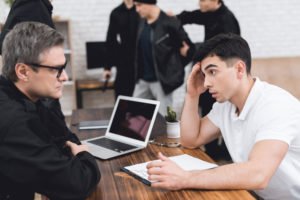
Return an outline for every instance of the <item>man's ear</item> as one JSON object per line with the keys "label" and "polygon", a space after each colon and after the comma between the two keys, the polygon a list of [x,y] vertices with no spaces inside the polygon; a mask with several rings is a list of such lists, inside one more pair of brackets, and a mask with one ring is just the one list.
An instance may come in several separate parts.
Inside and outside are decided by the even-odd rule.
{"label": "man's ear", "polygon": [[15,69],[16,75],[20,81],[21,80],[27,82],[29,80],[28,76],[30,72],[29,73],[28,66],[22,63],[18,63],[15,65]]}
{"label": "man's ear", "polygon": [[238,79],[242,79],[243,76],[247,73],[246,70],[246,65],[243,61],[239,60],[240,61],[237,61],[235,65],[237,73],[237,77]]}

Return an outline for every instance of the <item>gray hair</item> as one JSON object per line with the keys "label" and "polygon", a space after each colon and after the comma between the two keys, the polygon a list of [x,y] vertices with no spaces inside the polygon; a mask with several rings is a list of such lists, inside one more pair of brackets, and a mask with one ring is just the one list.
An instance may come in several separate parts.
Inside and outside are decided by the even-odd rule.
{"label": "gray hair", "polygon": [[[37,22],[23,22],[14,26],[14,27],[6,36],[3,43],[2,50],[2,55],[3,65],[2,72],[3,76],[15,83],[18,79],[15,72],[15,65],[18,63],[35,63],[39,64],[42,58],[42,54],[51,48],[55,46],[62,46],[64,41],[63,36],[55,30],[48,26],[44,24]],[[32,69],[37,70],[33,66]]]}

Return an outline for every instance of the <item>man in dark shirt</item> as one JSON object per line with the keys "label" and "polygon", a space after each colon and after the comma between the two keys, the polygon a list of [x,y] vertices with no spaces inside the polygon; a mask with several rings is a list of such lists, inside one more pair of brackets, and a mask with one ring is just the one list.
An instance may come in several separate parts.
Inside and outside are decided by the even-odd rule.
{"label": "man in dark shirt", "polygon": [[[111,12],[107,36],[107,40],[106,40],[111,64],[116,64],[117,68],[117,76],[115,82],[115,97],[121,95],[132,96],[135,84],[134,79],[134,61],[135,45],[137,28],[139,17],[136,11],[132,0],[122,0],[125,1]],[[104,72],[104,78],[111,75],[110,70],[111,66],[108,66]]]}
{"label": "man in dark shirt", "polygon": [[239,24],[236,18],[233,13],[229,10],[222,0],[199,0],[200,9],[192,11],[184,11],[176,16],[181,21],[183,25],[190,24],[194,24],[203,25],[205,30],[205,36],[204,41],[206,41],[214,36],[223,33],[234,33],[240,36],[240,29]]}
{"label": "man in dark shirt", "polygon": [[[183,25],[188,24],[193,24],[204,25],[205,35],[204,42],[216,35],[223,33],[234,33],[240,36],[240,29],[239,24],[236,18],[232,12],[228,9],[222,0],[199,0],[200,9],[192,11],[184,11],[177,16]],[[220,157],[224,157],[229,160],[229,155],[226,148],[224,144],[219,147],[217,139],[210,144],[207,144],[206,147],[207,153],[215,159],[219,159]],[[212,106],[215,101],[209,93],[208,91],[201,95],[199,103],[203,118],[212,108]]]}
{"label": "man in dark shirt", "polygon": [[63,83],[69,78],[64,70],[67,63],[64,53],[63,42],[63,36],[48,26],[37,22],[23,22],[16,25],[6,36],[3,43],[3,50],[2,54],[3,62],[2,74],[0,80],[0,199],[19,200],[32,200],[35,192],[42,194],[52,199],[71,199],[78,200],[85,199],[100,180],[100,172],[93,156],[87,152],[87,146],[81,145],[78,139],[66,126],[62,112],[57,101],[52,101],[48,99],[59,99],[62,95]]}

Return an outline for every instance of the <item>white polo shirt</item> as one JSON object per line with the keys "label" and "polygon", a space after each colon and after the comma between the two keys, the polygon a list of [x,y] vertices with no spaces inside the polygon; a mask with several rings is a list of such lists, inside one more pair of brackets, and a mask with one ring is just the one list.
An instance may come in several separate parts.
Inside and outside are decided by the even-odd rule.
{"label": "white polo shirt", "polygon": [[236,113],[236,107],[229,102],[219,103],[215,103],[208,117],[220,130],[230,154],[234,162],[244,162],[248,160],[248,157],[255,143],[262,140],[274,139],[284,141],[289,145],[289,149],[285,157],[272,178],[267,188],[263,190],[254,191],[260,196],[265,199],[272,199],[285,200],[300,199],[300,102],[288,92],[276,86],[263,82],[256,78],[254,85],[250,92],[243,109],[238,117]]}

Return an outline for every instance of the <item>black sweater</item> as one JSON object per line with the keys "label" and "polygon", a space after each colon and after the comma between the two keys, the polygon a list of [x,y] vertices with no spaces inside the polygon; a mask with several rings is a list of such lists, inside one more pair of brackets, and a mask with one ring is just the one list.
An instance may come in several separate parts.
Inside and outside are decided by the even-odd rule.
{"label": "black sweater", "polygon": [[2,48],[2,44],[5,37],[8,32],[18,23],[28,21],[34,21],[38,22],[43,23],[53,28],[54,28],[54,25],[51,17],[53,8],[49,0],[15,0],[8,15],[7,19],[4,25],[2,33],[0,35],[0,54],[1,56]]}
{"label": "black sweater", "polygon": [[32,200],[34,191],[48,196],[52,200],[74,200],[85,199],[100,180],[100,173],[96,162],[92,155],[85,151],[73,156],[68,149],[64,147],[65,142],[69,140],[76,143],[81,143],[78,139],[66,126],[58,101],[39,101],[35,103],[31,101],[22,93],[16,88],[14,84],[1,76],[0,79],[0,199],[5,199],[8,195],[10,200]]}
{"label": "black sweater", "polygon": [[[139,17],[134,7],[127,9],[125,3],[123,3],[117,7],[111,12],[109,24],[106,41],[108,46],[110,62],[112,65],[116,64],[119,70],[126,74],[129,72],[133,75],[133,68],[135,48],[136,39],[138,22],[139,21]],[[109,68],[112,66],[108,66]]]}
{"label": "black sweater", "polygon": [[216,35],[223,33],[234,33],[240,35],[240,29],[239,24],[233,13],[222,3],[221,7],[218,10],[210,12],[201,12],[200,10],[190,11],[192,12],[186,11],[184,11],[178,15],[177,14],[178,20],[179,18],[183,25],[188,24],[193,24],[204,25],[205,31],[205,41],[211,38]]}

